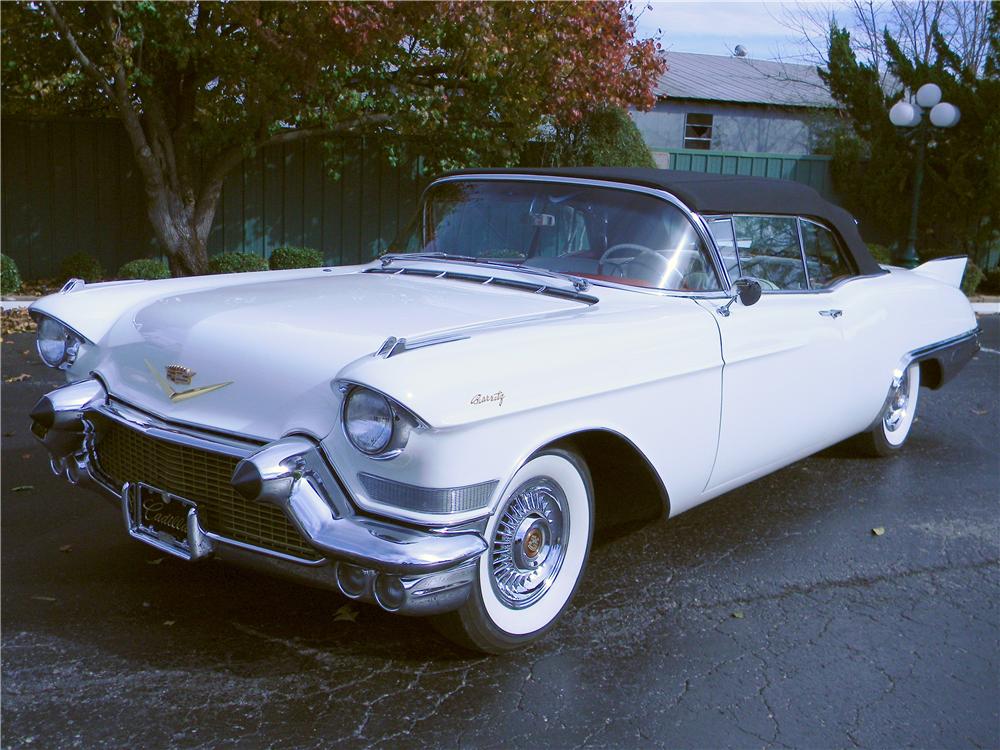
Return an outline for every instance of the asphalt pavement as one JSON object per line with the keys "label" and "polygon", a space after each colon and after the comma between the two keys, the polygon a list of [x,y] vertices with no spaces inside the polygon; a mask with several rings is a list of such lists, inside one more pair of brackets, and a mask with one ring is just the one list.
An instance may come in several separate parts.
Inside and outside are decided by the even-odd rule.
{"label": "asphalt pavement", "polygon": [[3,345],[0,612],[2,632],[2,747],[162,748],[499,747],[801,748],[999,747],[1000,728],[1000,315],[981,319],[985,350],[942,391],[922,390],[919,415],[905,453],[889,460],[856,459],[837,446],[668,521],[599,537],[575,606],[546,640],[504,658],[471,656],[451,646],[422,621],[395,617],[334,595],[212,563],[184,564],[128,538],[116,508],[51,476],[43,450],[29,434],[27,413],[36,399],[60,380],[36,360],[28,334]]}

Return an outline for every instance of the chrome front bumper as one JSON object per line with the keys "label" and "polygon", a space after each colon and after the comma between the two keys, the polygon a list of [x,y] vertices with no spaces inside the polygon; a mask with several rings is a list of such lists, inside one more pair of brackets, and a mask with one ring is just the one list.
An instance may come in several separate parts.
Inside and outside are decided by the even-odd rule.
{"label": "chrome front bumper", "polygon": [[[214,557],[340,591],[352,599],[375,602],[388,611],[422,615],[455,610],[466,600],[474,580],[477,562],[487,546],[481,535],[473,530],[440,532],[410,527],[359,515],[315,443],[306,437],[294,436],[263,446],[173,425],[110,399],[98,380],[87,380],[60,388],[43,397],[32,412],[32,431],[48,450],[52,470],[73,484],[99,491],[120,504],[127,530],[134,537],[165,552],[191,561]],[[117,488],[102,472],[95,458],[107,419],[156,439],[240,459],[231,485],[247,500],[279,506],[307,543],[318,553],[319,560],[305,560],[206,531],[198,520],[198,498],[180,498],[193,506],[188,510],[186,537],[182,540],[143,527],[136,514],[138,488],[127,483]]]}

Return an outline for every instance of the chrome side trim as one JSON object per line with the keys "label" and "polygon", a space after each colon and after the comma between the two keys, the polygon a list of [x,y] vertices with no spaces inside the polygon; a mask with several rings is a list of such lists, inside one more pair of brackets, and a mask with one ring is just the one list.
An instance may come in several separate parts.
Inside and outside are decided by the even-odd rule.
{"label": "chrome side trim", "polygon": [[410,339],[400,337],[390,336],[372,356],[385,359],[410,351],[445,343],[468,339],[470,336],[457,333],[432,335]]}
{"label": "chrome side trim", "polygon": [[959,335],[915,349],[903,355],[893,374],[894,383],[900,380],[907,369],[913,362],[920,361],[931,358],[938,353],[961,344],[977,340],[979,333],[978,327]]}

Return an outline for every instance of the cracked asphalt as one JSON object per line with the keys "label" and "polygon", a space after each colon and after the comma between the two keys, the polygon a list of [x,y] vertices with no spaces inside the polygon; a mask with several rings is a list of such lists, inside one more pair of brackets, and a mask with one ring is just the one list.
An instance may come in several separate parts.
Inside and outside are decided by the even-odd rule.
{"label": "cracked asphalt", "polygon": [[2,387],[2,747],[326,748],[331,747],[803,747],[808,748],[999,747],[1000,737],[1000,317],[981,318],[984,350],[945,390],[922,390],[918,420],[904,454],[888,460],[856,459],[837,446],[668,521],[600,536],[575,606],[548,637],[532,648],[504,657],[473,657],[454,648],[421,621],[394,617],[336,596],[209,562],[193,565],[167,558],[127,537],[114,507],[50,476],[43,451],[28,434],[27,413],[36,398],[59,382],[30,352],[30,336],[18,335],[2,347],[4,378],[27,372],[32,378]]}

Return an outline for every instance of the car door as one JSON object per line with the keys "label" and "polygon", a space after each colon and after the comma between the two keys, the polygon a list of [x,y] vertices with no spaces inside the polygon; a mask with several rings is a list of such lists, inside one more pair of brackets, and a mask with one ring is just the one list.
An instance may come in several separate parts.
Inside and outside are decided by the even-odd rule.
{"label": "car door", "polygon": [[842,385],[848,369],[835,292],[811,292],[796,217],[736,216],[709,222],[731,279],[739,275],[758,278],[764,291],[759,302],[753,306],[731,305],[728,315],[718,314],[719,303],[704,302],[716,308],[724,359],[720,436],[715,465],[705,491],[716,493],[762,475],[841,439],[852,420],[844,413],[850,399]]}

